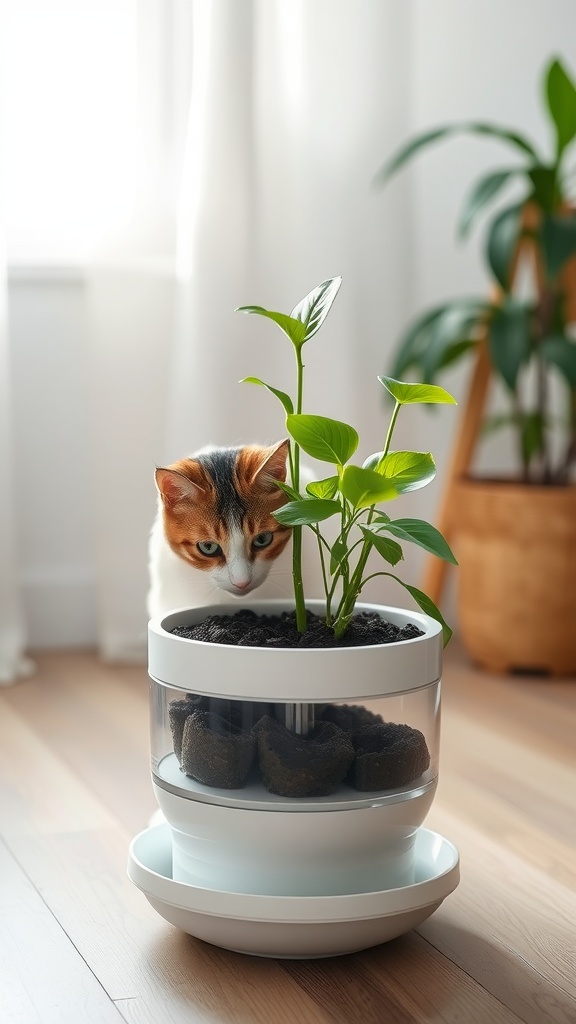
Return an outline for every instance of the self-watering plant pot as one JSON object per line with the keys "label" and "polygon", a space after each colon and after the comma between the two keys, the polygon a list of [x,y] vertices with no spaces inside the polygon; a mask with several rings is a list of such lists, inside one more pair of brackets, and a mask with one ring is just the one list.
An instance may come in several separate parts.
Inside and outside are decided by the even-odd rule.
{"label": "self-watering plant pot", "polygon": [[461,636],[470,656],[483,667],[498,672],[527,671],[576,675],[576,586],[576,486],[556,487],[526,485],[519,483],[463,478],[455,484],[454,504],[451,540],[459,561],[458,617]]}
{"label": "self-watering plant pot", "polygon": [[[188,930],[197,935],[198,919],[189,902],[202,892],[202,907],[214,897],[213,915],[223,894],[241,894],[254,900],[254,915],[265,897],[284,900],[284,913],[292,900],[307,901],[316,908],[320,897],[327,901],[379,892],[378,916],[385,914],[386,895],[417,887],[419,907],[434,907],[457,884],[457,860],[440,883],[433,866],[420,864],[414,848],[437,787],[442,639],[440,624],[420,613],[368,605],[358,606],[401,626],[412,621],[423,633],[412,639],[388,644],[320,649],[234,646],[187,639],[170,632],[176,627],[201,621],[213,612],[235,614],[238,604],[225,607],[179,610],[149,624],[152,778],[155,795],[171,830],[171,894],[181,886]],[[253,602],[249,606],[259,614],[277,614],[291,607],[284,601]],[[305,942],[281,953],[247,947],[244,951],[270,955],[329,955],[328,951],[309,953]],[[137,865],[132,854],[129,870],[137,885],[154,874]],[[141,884],[153,904],[160,890]],[[321,923],[312,910],[302,919],[310,925]],[[309,610],[321,614],[321,602],[308,602]],[[219,944],[242,949],[232,938]],[[434,898],[426,898],[428,882],[434,889]]]}

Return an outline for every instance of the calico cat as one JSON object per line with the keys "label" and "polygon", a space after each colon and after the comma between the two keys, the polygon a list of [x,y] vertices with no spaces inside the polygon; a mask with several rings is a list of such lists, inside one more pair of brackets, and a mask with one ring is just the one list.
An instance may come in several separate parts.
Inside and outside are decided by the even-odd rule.
{"label": "calico cat", "polygon": [[[229,599],[229,595],[242,596],[261,586],[267,578],[271,568],[286,547],[292,530],[278,523],[271,514],[288,499],[275,481],[286,481],[289,441],[285,440],[270,447],[206,448],[165,468],[157,468],[155,477],[158,494],[158,512],[151,534],[149,552],[150,587],[148,597],[148,612],[151,617],[161,616],[176,608],[201,606]],[[265,596],[284,596],[278,590]],[[288,565],[284,576],[290,576]]]}

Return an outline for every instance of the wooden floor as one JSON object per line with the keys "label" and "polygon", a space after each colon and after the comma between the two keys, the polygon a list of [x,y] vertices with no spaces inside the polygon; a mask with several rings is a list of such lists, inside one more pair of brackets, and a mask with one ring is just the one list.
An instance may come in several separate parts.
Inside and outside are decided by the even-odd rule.
{"label": "wooden floor", "polygon": [[145,826],[154,806],[148,762],[147,680],[143,669],[102,667],[91,653],[57,652],[38,656],[38,675],[0,693],[0,956],[1,960],[0,1019],[4,1024],[180,1024],[328,1024],[439,1024],[576,1023],[576,681],[489,677],[472,668],[454,645],[448,650],[445,674],[440,788],[426,825],[444,833],[461,849],[461,885],[417,932],[357,955],[307,962],[257,959],[223,951],[186,936],[161,920],[125,875],[128,840]]}

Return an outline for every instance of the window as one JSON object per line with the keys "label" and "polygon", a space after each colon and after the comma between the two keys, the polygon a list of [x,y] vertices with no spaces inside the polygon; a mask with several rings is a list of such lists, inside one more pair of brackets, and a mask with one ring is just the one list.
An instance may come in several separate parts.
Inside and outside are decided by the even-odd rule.
{"label": "window", "polygon": [[136,0],[1,0],[0,79],[3,107],[0,125],[4,135],[4,199],[7,233],[7,256],[10,264],[66,264],[82,262],[104,233],[120,227],[132,214],[137,153],[137,21]]}

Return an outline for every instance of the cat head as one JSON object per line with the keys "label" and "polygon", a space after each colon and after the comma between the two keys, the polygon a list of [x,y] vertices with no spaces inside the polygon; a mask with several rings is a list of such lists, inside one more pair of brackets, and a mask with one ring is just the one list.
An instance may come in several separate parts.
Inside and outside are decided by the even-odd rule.
{"label": "cat head", "polygon": [[162,504],[165,537],[172,550],[192,567],[208,574],[215,586],[237,596],[249,593],[264,582],[274,561],[286,546],[292,530],[276,522],[271,513],[287,500],[275,481],[285,481],[289,442],[285,440],[271,447],[250,446],[208,449],[156,471],[156,484]]}

